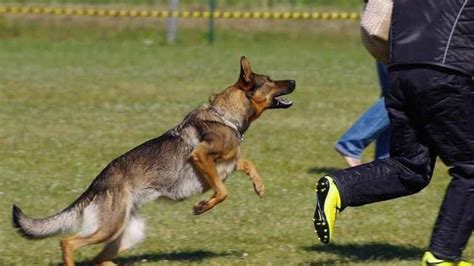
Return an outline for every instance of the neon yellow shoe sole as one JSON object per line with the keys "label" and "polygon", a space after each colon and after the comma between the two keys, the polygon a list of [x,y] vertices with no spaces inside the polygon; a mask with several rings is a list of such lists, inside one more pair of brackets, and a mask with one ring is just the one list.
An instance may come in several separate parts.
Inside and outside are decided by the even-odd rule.
{"label": "neon yellow shoe sole", "polygon": [[334,233],[334,227],[337,215],[339,213],[341,206],[341,201],[339,192],[332,178],[328,176],[325,176],[318,181],[317,186],[317,195],[316,208],[313,220],[315,229],[316,232],[320,241],[325,244],[328,244],[332,238]]}
{"label": "neon yellow shoe sole", "polygon": [[474,266],[472,263],[466,261],[462,261],[456,262],[448,261],[436,258],[430,251],[426,251],[423,256],[421,264],[423,266]]}

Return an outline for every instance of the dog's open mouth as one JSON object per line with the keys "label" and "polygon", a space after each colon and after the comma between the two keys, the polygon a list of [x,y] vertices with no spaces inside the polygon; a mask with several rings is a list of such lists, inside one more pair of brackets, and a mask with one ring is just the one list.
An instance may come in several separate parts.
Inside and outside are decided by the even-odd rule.
{"label": "dog's open mouth", "polygon": [[280,95],[281,96],[278,96],[274,97],[272,107],[275,108],[289,108],[293,103],[292,101],[287,99]]}
{"label": "dog's open mouth", "polygon": [[288,108],[292,106],[293,102],[290,100],[289,100],[282,96],[285,95],[289,94],[293,92],[295,88],[295,83],[294,81],[290,81],[288,86],[287,89],[276,94],[273,98],[273,100],[271,108]]}
{"label": "dog's open mouth", "polygon": [[277,81],[277,83],[282,84],[283,82],[284,86],[280,86],[280,88],[277,92],[273,97],[273,99],[270,108],[288,108],[292,106],[293,102],[289,100],[282,96],[285,95],[292,93],[295,89],[297,83],[293,80],[286,80],[282,81]]}

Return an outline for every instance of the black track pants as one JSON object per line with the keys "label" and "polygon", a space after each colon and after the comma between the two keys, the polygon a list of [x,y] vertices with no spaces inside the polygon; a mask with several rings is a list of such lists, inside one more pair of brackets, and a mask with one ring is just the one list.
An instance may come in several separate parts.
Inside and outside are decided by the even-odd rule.
{"label": "black track pants", "polygon": [[452,178],[444,198],[431,239],[430,250],[439,258],[451,260],[459,259],[474,228],[474,82],[471,77],[451,70],[433,66],[400,66],[389,69],[389,91],[385,101],[391,123],[390,158],[339,171],[332,175],[341,193],[343,207],[356,206],[397,198],[415,193],[427,186],[431,178],[437,155],[450,167],[449,172]]}

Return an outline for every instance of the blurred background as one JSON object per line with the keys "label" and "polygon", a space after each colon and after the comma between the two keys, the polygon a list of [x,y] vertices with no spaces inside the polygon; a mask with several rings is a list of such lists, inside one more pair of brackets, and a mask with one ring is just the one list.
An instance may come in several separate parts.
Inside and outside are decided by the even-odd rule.
{"label": "blurred background", "polygon": [[[259,0],[255,1],[249,0],[216,0],[222,8],[242,7],[247,8],[271,8],[281,6],[295,8],[299,7],[300,8],[318,8],[322,6],[354,7],[360,6],[359,1],[353,0],[272,0]],[[132,6],[136,5],[157,6],[161,5],[168,6],[170,0],[7,0],[3,3],[26,4],[41,4],[64,5],[76,4],[85,5],[83,4],[92,5],[127,5]],[[189,7],[205,7],[209,4],[210,0],[179,0],[181,5]]]}
{"label": "blurred background", "polygon": [[[187,113],[206,101],[211,93],[221,91],[236,81],[239,73],[239,57],[248,56],[254,72],[268,74],[274,79],[296,79],[297,90],[289,96],[295,104],[288,110],[269,110],[249,128],[242,146],[242,156],[253,161],[266,182],[267,194],[263,200],[258,198],[246,176],[236,172],[226,183],[230,194],[226,201],[208,213],[197,217],[191,214],[192,204],[210,195],[199,195],[179,203],[162,201],[144,206],[141,213],[147,220],[147,236],[143,243],[123,253],[116,261],[121,264],[200,264],[227,265],[231,264],[388,265],[417,265],[428,244],[433,224],[449,178],[445,167],[439,161],[431,186],[414,196],[343,211],[338,221],[334,243],[328,246],[320,244],[313,231],[314,182],[325,173],[346,167],[345,162],[333,148],[337,139],[379,96],[380,92],[373,60],[363,48],[359,35],[359,16],[362,0],[214,0],[138,0],[134,1],[105,0],[27,1],[0,1],[0,244],[0,265],[56,265],[61,263],[59,237],[38,241],[22,239],[10,226],[11,203],[16,203],[28,214],[36,218],[50,215],[64,208],[84,191],[93,178],[114,158],[145,141],[158,136],[181,121]],[[86,264],[101,248],[87,247],[77,252],[76,261]],[[364,162],[373,159],[373,148],[369,148],[363,156]],[[473,241],[464,254],[469,258],[474,258]]]}

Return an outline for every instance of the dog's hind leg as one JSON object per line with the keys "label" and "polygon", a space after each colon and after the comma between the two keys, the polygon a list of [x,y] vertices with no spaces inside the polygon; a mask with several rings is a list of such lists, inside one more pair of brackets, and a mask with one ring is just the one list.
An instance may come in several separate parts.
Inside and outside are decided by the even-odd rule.
{"label": "dog's hind leg", "polygon": [[80,235],[69,237],[64,239],[60,242],[63,255],[64,264],[67,266],[74,266],[74,251],[86,245],[95,244],[104,242],[108,240],[112,234],[101,230],[96,233],[90,236],[84,237]]}
{"label": "dog's hind leg", "polygon": [[107,243],[103,250],[93,259],[95,265],[106,266],[108,266],[117,265],[111,261],[121,250],[121,242],[123,237],[123,233],[116,238],[116,239],[109,243]]}
{"label": "dog's hind leg", "polygon": [[102,243],[107,241],[113,236],[115,232],[111,232],[111,230],[107,229],[99,229],[97,232],[89,236],[83,237],[85,236],[78,235],[66,238],[61,241],[61,248],[62,248],[64,264],[67,266],[74,266],[74,251],[84,246],[94,244]]}
{"label": "dog's hind leg", "polygon": [[114,240],[106,245],[104,249],[98,254],[94,260],[95,264],[104,266],[109,265],[115,265],[111,260],[116,257],[117,254],[131,247],[140,241],[144,238],[144,233],[145,225],[143,220],[137,217],[132,216],[129,220],[123,232]]}
{"label": "dog's hind leg", "polygon": [[263,181],[263,180],[252,162],[248,160],[243,159],[239,159],[238,163],[237,164],[237,169],[238,171],[242,171],[252,180],[254,187],[255,192],[261,197],[263,197],[265,191],[265,187]]}
{"label": "dog's hind leg", "polygon": [[98,204],[96,203],[91,203],[84,211],[84,217],[85,231],[75,236],[66,238],[61,241],[61,246],[63,254],[63,259],[66,266],[70,266],[74,265],[74,251],[84,246],[112,241],[116,238],[121,235],[127,223],[130,210],[127,205],[128,203],[120,197],[120,193],[115,194],[117,195],[109,194],[105,195],[104,198],[99,199],[95,202],[101,202],[101,206],[91,204]]}

